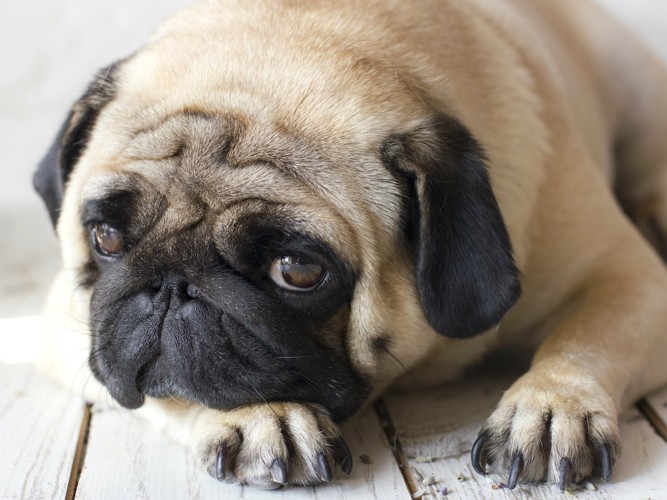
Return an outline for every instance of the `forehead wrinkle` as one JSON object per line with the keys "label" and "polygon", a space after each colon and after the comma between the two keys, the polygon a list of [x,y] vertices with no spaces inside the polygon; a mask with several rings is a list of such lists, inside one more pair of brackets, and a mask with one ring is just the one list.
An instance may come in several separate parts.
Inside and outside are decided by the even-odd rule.
{"label": "forehead wrinkle", "polygon": [[[363,235],[357,234],[360,229],[352,220],[364,206],[358,206],[362,197],[352,196],[352,200],[345,200],[346,195],[358,191],[352,180],[338,175],[345,170],[336,167],[321,154],[311,142],[288,133],[266,123],[253,123],[231,144],[224,159],[214,158],[207,150],[211,140],[222,140],[225,133],[218,127],[208,128],[204,143],[180,154],[157,160],[132,160],[129,156],[121,162],[123,171],[134,175],[140,171],[147,184],[169,202],[169,218],[161,220],[159,226],[167,230],[170,223],[175,224],[174,229],[190,225],[205,215],[214,216],[234,202],[253,197],[295,206],[299,205],[312,216],[310,220],[312,225],[329,226],[323,232],[336,248],[358,254]],[[165,137],[181,137],[201,130],[200,116],[196,115],[194,120],[165,120],[162,125]],[[184,131],[184,124],[196,130]],[[206,125],[212,123],[206,118]],[[158,133],[156,129],[148,134]],[[324,220],[317,221],[318,216]]]}
{"label": "forehead wrinkle", "polygon": [[154,111],[147,112],[148,118],[144,117],[137,120],[143,123],[129,130],[127,136],[128,143],[123,156],[128,160],[139,159],[164,159],[184,156],[208,158],[212,161],[223,161],[229,149],[246,127],[247,118],[237,112],[214,113],[191,107],[185,108],[162,115]]}
{"label": "forehead wrinkle", "polygon": [[285,129],[276,121],[269,123],[256,123],[249,127],[229,151],[228,158],[230,166],[243,166],[249,163],[268,163],[309,190],[311,194],[330,204],[339,212],[341,208],[337,202],[343,193],[351,193],[355,191],[343,176],[335,174],[349,169],[337,169],[334,160],[327,157],[303,131]]}
{"label": "forehead wrinkle", "polygon": [[237,164],[243,165],[244,161],[262,161],[268,163],[291,179],[297,182],[308,194],[304,199],[317,199],[345,225],[349,237],[346,247],[353,246],[355,253],[360,251],[361,242],[367,239],[362,232],[368,228],[367,215],[363,216],[364,221],[361,225],[357,224],[362,214],[366,214],[365,199],[362,193],[364,188],[359,186],[357,178],[348,176],[348,172],[355,171],[348,165],[343,165],[340,160],[326,155],[309,136],[306,132],[297,129],[291,130],[281,126],[279,120],[269,123],[255,124],[235,143],[229,154]]}

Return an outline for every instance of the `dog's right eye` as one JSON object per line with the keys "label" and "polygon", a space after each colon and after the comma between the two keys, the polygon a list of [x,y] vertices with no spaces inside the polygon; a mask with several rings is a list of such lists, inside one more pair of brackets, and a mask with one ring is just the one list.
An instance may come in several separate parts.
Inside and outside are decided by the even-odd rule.
{"label": "dog's right eye", "polygon": [[324,266],[308,258],[299,256],[282,256],[274,259],[268,274],[274,282],[283,288],[295,291],[308,291],[312,290],[323,281],[326,274]]}
{"label": "dog's right eye", "polygon": [[107,257],[117,257],[121,255],[124,249],[124,243],[122,234],[116,229],[106,223],[95,223],[91,229],[91,238],[93,246],[98,254]]}

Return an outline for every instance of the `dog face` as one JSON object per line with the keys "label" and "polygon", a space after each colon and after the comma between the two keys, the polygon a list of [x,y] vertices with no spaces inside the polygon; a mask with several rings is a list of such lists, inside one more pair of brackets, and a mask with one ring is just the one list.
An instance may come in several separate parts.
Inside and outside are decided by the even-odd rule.
{"label": "dog face", "polygon": [[204,42],[201,34],[176,21],[139,53],[102,71],[73,109],[35,176],[35,184],[46,203],[62,244],[63,261],[92,333],[90,365],[95,375],[124,407],[138,408],[146,396],[177,396],[223,410],[261,401],[296,401],[322,404],[338,422],[355,412],[369,395],[425,356],[440,335],[464,339],[495,326],[519,296],[519,285],[508,236],[488,178],[483,149],[459,120],[443,112],[445,105],[425,99],[418,81],[407,71],[397,84],[393,65],[320,47],[312,50],[284,45],[278,50],[260,36],[235,43],[233,33]]}

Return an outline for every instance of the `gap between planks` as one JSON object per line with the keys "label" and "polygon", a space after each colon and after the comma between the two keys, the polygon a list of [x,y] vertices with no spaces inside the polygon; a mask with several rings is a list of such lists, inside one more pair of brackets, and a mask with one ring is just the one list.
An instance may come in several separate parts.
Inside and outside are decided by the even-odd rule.
{"label": "gap between planks", "polygon": [[[389,412],[384,400],[380,399],[372,406],[379,419],[406,486],[413,497],[420,490],[419,485],[414,476],[408,459],[404,452],[398,433],[393,423]],[[72,463],[65,499],[74,500],[85,459],[92,416],[91,404],[85,404],[75,454]],[[636,403],[636,407],[663,440],[667,441],[667,425],[647,400],[643,399]]]}
{"label": "gap between planks", "polygon": [[383,399],[379,399],[374,405],[374,409],[379,419],[395,459],[404,481],[411,495],[415,499],[415,494],[420,490],[419,485],[414,476],[408,459],[403,450],[398,433],[395,428],[388,410]]}
{"label": "gap between planks", "polygon": [[73,460],[66,492],[65,500],[74,500],[81,473],[84,463],[92,415],[91,406],[89,402],[84,408],[75,453]]}
{"label": "gap between planks", "polygon": [[646,419],[656,432],[663,440],[667,441],[667,424],[660,416],[649,402],[645,399],[642,399],[637,402],[636,406],[639,411]]}

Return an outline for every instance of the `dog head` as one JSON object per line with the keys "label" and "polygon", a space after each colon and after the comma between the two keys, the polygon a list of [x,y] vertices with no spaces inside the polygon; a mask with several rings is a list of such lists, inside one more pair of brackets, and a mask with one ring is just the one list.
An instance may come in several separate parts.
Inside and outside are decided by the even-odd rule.
{"label": "dog head", "polygon": [[92,339],[90,366],[122,406],[137,408],[146,396],[177,396],[225,410],[253,402],[284,400],[320,403],[339,421],[358,409],[379,380],[395,377],[401,371],[385,358],[390,352],[408,366],[416,362],[440,336],[467,338],[495,326],[519,296],[519,284],[508,235],[489,180],[483,149],[465,126],[423,91],[416,76],[406,69],[396,81],[396,66],[377,54],[353,54],[335,44],[312,47],[275,36],[267,41],[260,27],[218,20],[221,28],[193,11],[168,25],[142,51],[100,72],[70,113],[34,178],[61,239],[64,266],[80,304],[87,310]]}

